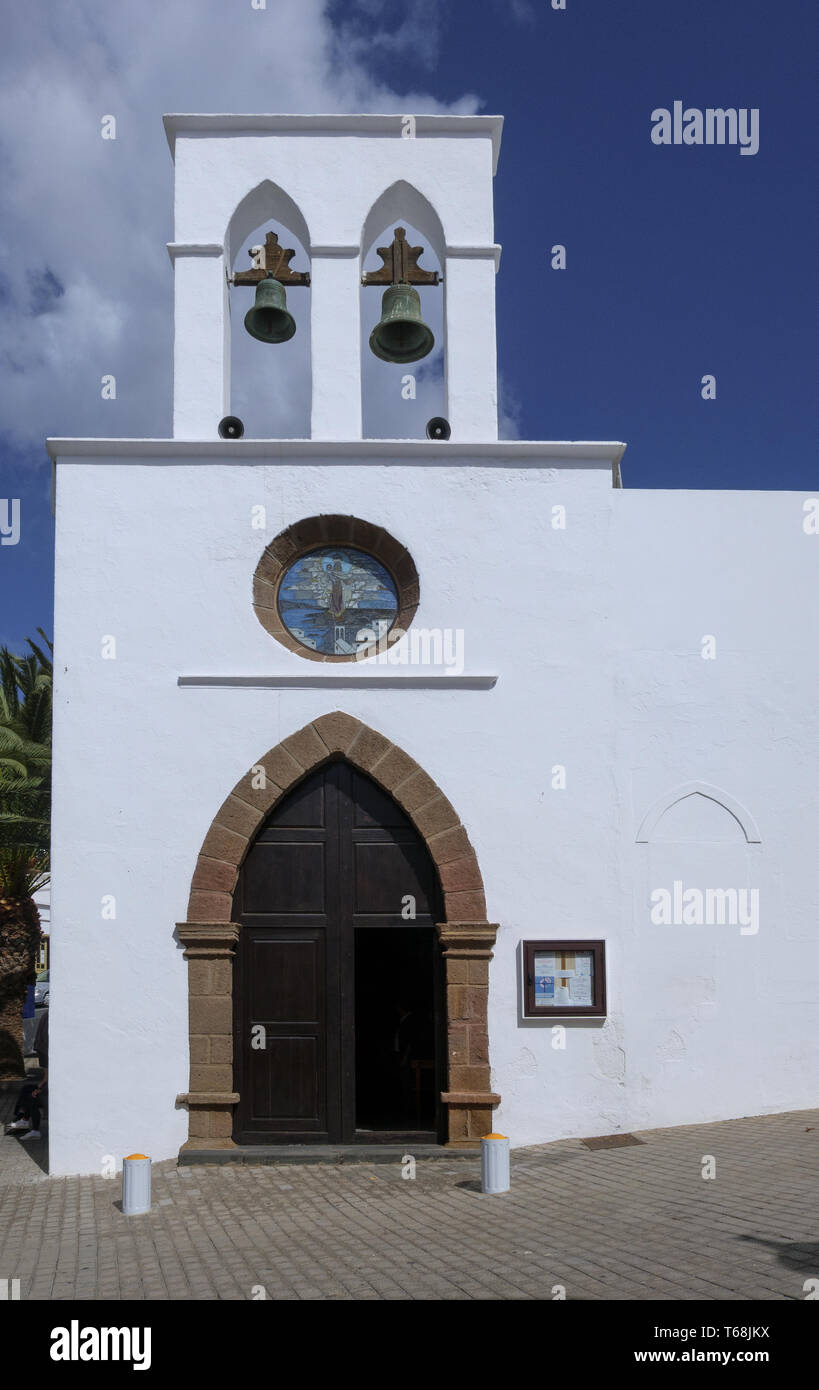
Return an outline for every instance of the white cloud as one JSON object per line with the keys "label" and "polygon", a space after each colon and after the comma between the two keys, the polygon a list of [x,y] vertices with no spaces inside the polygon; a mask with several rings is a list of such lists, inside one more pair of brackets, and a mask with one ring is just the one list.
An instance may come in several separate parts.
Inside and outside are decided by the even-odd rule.
{"label": "white cloud", "polygon": [[[479,102],[469,94],[449,107],[420,92],[394,91],[367,72],[366,62],[418,41],[418,24],[433,6],[425,3],[413,26],[388,29],[377,1],[346,10],[347,23],[334,30],[322,0],[268,0],[266,10],[253,9],[249,0],[178,0],[147,4],[61,0],[61,4],[19,6],[5,25],[0,74],[0,162],[7,210],[0,268],[10,295],[0,315],[0,414],[14,444],[38,445],[45,435],[159,435],[170,432],[172,316],[172,274],[164,244],[172,237],[172,164],[160,118],[165,111],[475,111]],[[49,270],[66,291],[43,314],[31,315],[29,274]],[[117,377],[117,401],[102,401],[99,378],[111,372]],[[117,140],[101,139],[101,120],[109,114],[117,119]],[[350,21],[357,7],[368,22],[366,28]]]}

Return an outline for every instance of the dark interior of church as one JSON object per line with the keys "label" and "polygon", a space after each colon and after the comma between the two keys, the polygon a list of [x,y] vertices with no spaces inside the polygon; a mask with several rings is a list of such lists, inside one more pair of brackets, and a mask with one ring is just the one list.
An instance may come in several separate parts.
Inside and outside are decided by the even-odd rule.
{"label": "dark interior of church", "polygon": [[432,1132],[436,1124],[435,1109],[436,1043],[434,986],[435,928],[414,927],[392,928],[361,928],[355,931],[356,1123],[357,1131]]}

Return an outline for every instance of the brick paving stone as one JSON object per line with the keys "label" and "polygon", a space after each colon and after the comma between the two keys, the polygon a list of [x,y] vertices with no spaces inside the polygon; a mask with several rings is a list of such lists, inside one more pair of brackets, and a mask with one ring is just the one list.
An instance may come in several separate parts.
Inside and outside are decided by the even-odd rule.
{"label": "brick paving stone", "polygon": [[[638,1133],[642,1145],[594,1152],[575,1139],[513,1152],[511,1193],[489,1199],[479,1192],[477,1159],[450,1165],[419,1160],[415,1181],[403,1180],[399,1164],[176,1167],[172,1161],[154,1165],[152,1211],[130,1219],[119,1210],[120,1182],[99,1177],[51,1179],[42,1171],[43,1158],[11,1136],[0,1137],[0,1278],[19,1278],[26,1299],[249,1300],[261,1285],[270,1301],[447,1301],[552,1300],[562,1286],[568,1300],[803,1300],[805,1279],[819,1276],[819,1244],[813,1212],[819,1169],[819,1112],[813,1111]],[[716,1157],[716,1180],[703,1180],[701,1162],[705,1153]],[[13,1112],[13,1094],[0,1093],[0,1114]]]}

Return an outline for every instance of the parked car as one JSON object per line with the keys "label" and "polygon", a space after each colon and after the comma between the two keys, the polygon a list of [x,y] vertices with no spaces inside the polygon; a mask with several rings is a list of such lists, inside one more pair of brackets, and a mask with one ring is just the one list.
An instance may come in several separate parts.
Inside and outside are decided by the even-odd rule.
{"label": "parked car", "polygon": [[47,1006],[49,1002],[49,969],[37,976],[34,997],[35,1006],[40,1007]]}

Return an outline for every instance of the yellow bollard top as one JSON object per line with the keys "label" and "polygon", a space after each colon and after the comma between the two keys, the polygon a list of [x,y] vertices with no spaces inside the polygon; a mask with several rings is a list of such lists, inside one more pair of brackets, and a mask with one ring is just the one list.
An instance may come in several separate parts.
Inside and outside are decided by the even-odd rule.
{"label": "yellow bollard top", "polygon": [[509,1137],[498,1133],[492,1132],[482,1137],[486,1139],[491,1140],[507,1139]]}
{"label": "yellow bollard top", "polygon": [[148,1159],[150,1162],[149,1156],[142,1154],[138,1153],[134,1153],[125,1157],[124,1161],[135,1160],[143,1160]]}

